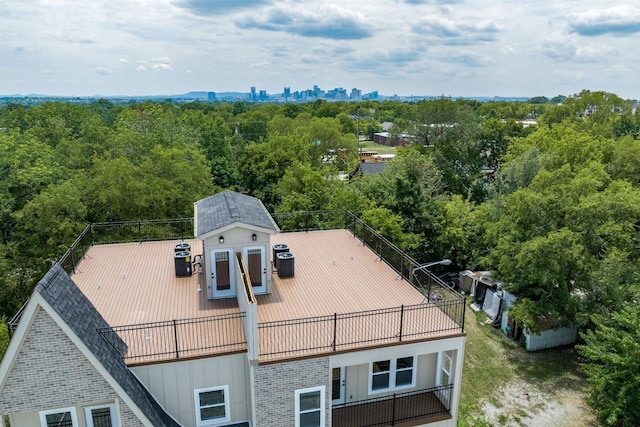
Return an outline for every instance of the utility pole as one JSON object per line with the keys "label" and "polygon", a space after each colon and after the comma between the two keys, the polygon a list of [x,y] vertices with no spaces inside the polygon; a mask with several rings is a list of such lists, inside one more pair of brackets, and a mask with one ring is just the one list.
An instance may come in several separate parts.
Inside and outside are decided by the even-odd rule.
{"label": "utility pole", "polygon": [[360,106],[358,106],[357,109],[357,120],[356,118],[357,124],[357,146],[359,154],[359,161],[363,160],[362,159],[362,155],[361,157],[362,151],[359,140],[360,130],[359,126],[360,110]]}

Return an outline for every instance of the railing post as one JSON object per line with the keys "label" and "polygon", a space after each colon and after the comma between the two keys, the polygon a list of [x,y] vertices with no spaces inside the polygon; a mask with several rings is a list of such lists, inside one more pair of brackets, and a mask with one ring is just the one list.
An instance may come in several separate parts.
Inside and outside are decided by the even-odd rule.
{"label": "railing post", "polygon": [[334,322],[333,341],[333,350],[335,353],[336,349],[337,331],[337,313],[334,313]]}
{"label": "railing post", "polygon": [[401,305],[400,322],[400,326],[399,339],[400,343],[402,341],[403,323],[404,309],[404,305]]}
{"label": "railing post", "polygon": [[177,338],[177,322],[174,318],[173,323],[174,335],[175,349],[176,355],[176,359],[179,359],[178,336]]}
{"label": "railing post", "polygon": [[466,299],[463,298],[461,301],[462,301],[463,309],[462,317],[461,321],[462,331],[464,334],[464,324],[466,313]]}
{"label": "railing post", "polygon": [[396,402],[396,393],[393,394],[392,409],[392,416],[391,425],[394,426],[395,424],[395,420]]}
{"label": "railing post", "polygon": [[138,224],[139,241],[139,243],[142,243],[142,233],[141,229],[142,223],[139,219]]}

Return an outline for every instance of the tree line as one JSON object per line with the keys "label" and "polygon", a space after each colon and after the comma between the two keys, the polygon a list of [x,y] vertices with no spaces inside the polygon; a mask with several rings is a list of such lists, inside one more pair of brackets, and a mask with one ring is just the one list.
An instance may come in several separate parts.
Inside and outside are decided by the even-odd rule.
{"label": "tree line", "polygon": [[[0,261],[0,315],[11,317],[31,293],[33,286],[90,222],[191,217],[193,202],[223,189],[242,191],[260,198],[271,212],[349,209],[420,262],[452,258],[458,268],[490,270],[519,298],[510,314],[532,331],[540,331],[539,315],[547,315],[579,326],[586,371],[593,388],[592,403],[603,420],[610,424],[640,421],[640,414],[630,409],[629,398],[639,408],[640,365],[632,358],[604,357],[604,352],[632,350],[629,339],[639,337],[640,243],[640,115],[635,114],[634,103],[611,93],[586,91],[550,100],[540,96],[525,102],[481,102],[443,97],[410,103],[365,101],[360,104],[318,101],[306,104],[194,103],[177,105],[170,102],[118,104],[103,99],[83,105],[51,102],[29,107],[10,104],[0,107],[0,211],[2,230]],[[339,180],[358,166],[359,135],[371,138],[387,122],[392,123],[391,135],[404,135],[409,141],[381,173]],[[538,125],[526,126],[516,120],[535,117]],[[606,399],[624,391],[631,397]]]}

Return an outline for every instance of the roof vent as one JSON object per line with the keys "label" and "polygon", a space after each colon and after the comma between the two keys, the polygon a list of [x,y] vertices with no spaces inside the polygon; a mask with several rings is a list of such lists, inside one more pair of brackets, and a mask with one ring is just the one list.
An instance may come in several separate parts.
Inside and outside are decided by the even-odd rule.
{"label": "roof vent", "polygon": [[278,275],[280,278],[293,277],[294,275],[294,255],[289,252],[282,252],[277,254]]}
{"label": "roof vent", "polygon": [[278,259],[277,254],[282,253],[289,252],[289,246],[286,244],[274,244],[272,250],[272,260],[276,269],[278,268]]}

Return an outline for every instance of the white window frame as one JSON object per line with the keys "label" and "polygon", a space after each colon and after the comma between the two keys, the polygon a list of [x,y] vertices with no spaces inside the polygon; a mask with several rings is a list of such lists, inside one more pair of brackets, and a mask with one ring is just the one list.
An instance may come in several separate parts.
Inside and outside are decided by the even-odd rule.
{"label": "white window frame", "polygon": [[84,408],[85,416],[87,427],[94,427],[93,419],[91,411],[95,409],[100,409],[109,408],[110,412],[111,419],[111,423],[112,427],[117,427],[119,426],[117,417],[116,412],[116,408],[115,404],[104,404],[100,405],[96,405],[87,407]]}
{"label": "white window frame", "polygon": [[[230,410],[229,387],[228,385],[203,388],[194,390],[194,398],[196,418],[196,422],[198,426],[204,426],[213,425],[230,422]],[[224,399],[225,417],[211,420],[201,420],[201,411],[200,400],[199,398],[201,393],[216,391],[220,391],[221,390],[223,391]]]}
{"label": "white window frame", "polygon": [[[415,355],[413,356],[403,356],[392,359],[386,359],[373,361],[369,363],[368,388],[368,392],[370,395],[392,391],[407,389],[415,387],[416,381],[416,365],[417,359]],[[389,360],[390,364],[389,377],[389,386],[385,388],[373,389],[373,378],[376,374],[373,370],[374,363],[386,361]],[[411,383],[406,385],[396,386],[396,376],[398,372],[408,371],[411,370],[412,374]],[[412,358],[412,367],[399,369],[397,367],[397,363],[398,359],[403,359],[405,358]]]}
{"label": "white window frame", "polygon": [[39,412],[41,427],[47,427],[46,416],[52,414],[69,412],[71,416],[72,426],[74,427],[78,427],[78,423],[76,411],[76,407],[68,407],[66,408],[60,408],[51,410],[41,411]]}
{"label": "white window frame", "polygon": [[[453,351],[446,351],[438,353],[436,380],[436,386],[444,386],[448,385],[453,384],[453,380],[452,376],[453,370]],[[448,383],[443,383],[443,372],[448,378]],[[447,363],[449,368],[447,371]]]}
{"label": "white window frame", "polygon": [[295,390],[295,427],[300,427],[300,415],[303,413],[308,413],[313,411],[300,412],[300,395],[313,392],[320,392],[320,405],[319,409],[320,413],[320,423],[319,427],[325,427],[325,398],[326,390],[325,386],[318,386],[309,388]]}

